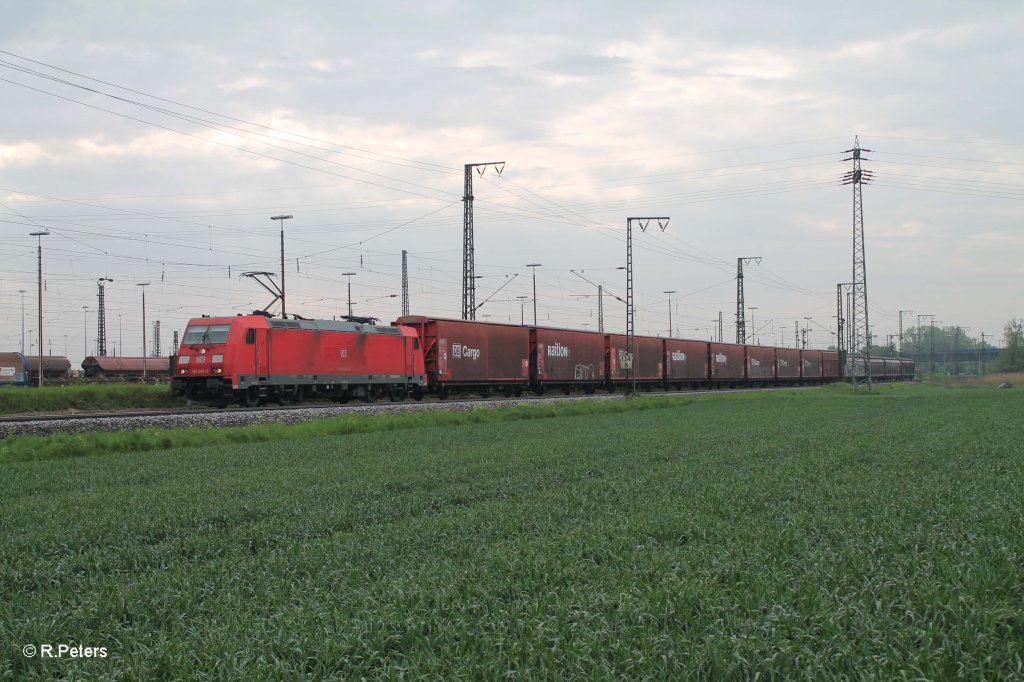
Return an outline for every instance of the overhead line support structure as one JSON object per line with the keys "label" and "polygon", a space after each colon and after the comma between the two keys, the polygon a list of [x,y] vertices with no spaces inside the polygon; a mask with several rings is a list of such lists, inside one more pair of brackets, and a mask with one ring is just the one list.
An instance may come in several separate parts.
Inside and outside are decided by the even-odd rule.
{"label": "overhead line support structure", "polygon": [[38,362],[39,360],[38,370],[37,385],[41,388],[43,384],[43,287],[41,237],[50,235],[50,231],[44,230],[30,233],[30,236],[37,236],[38,272]]}
{"label": "overhead line support structure", "polygon": [[737,259],[737,306],[736,311],[736,344],[742,344],[746,343],[745,313],[744,298],[744,281],[743,266],[745,262],[750,263],[760,264],[762,257],[741,257]]}
{"label": "overhead line support structure", "polygon": [[463,252],[462,303],[462,320],[474,320],[477,307],[475,301],[475,258],[473,204],[474,199],[473,190],[473,169],[477,169],[478,173],[482,176],[488,166],[493,166],[500,177],[505,165],[505,161],[492,162],[465,164],[464,169],[464,189]]}
{"label": "overhead line support structure", "polygon": [[408,278],[408,263],[407,259],[408,251],[403,249],[402,252],[402,279],[401,302],[402,316],[409,316],[409,301]]}
{"label": "overhead line support structure", "polygon": [[849,354],[852,359],[851,383],[855,389],[858,382],[858,363],[863,367],[863,378],[870,392],[872,384],[870,360],[870,348],[864,230],[862,186],[874,178],[871,170],[862,170],[863,153],[872,151],[860,147],[859,137],[855,136],[854,147],[844,152],[851,155],[842,161],[853,161],[852,169],[842,176],[842,185],[852,185],[853,193],[853,300],[851,317],[852,341]]}
{"label": "overhead line support structure", "polygon": [[631,379],[631,393],[636,394],[635,349],[635,329],[633,272],[632,225],[634,220],[640,227],[643,233],[652,220],[657,222],[658,226],[663,233],[667,227],[670,217],[647,216],[645,217],[627,217],[627,257],[626,270],[627,280],[626,284],[627,332],[627,353],[629,365],[627,369],[627,380]]}
{"label": "overhead line support structure", "polygon": [[103,357],[107,355],[106,344],[106,321],[105,298],[105,282],[114,282],[112,278],[102,277],[98,279],[98,305],[97,352],[98,356]]}
{"label": "overhead line support structure", "polygon": [[277,215],[271,217],[271,220],[276,220],[280,221],[280,258],[281,262],[280,281],[281,318],[286,319],[285,283],[285,260],[284,237],[284,220],[293,219],[293,215]]}
{"label": "overhead line support structure", "polygon": [[914,312],[911,310],[899,310],[899,354],[902,359],[904,352],[904,326],[903,317],[904,313],[912,314]]}

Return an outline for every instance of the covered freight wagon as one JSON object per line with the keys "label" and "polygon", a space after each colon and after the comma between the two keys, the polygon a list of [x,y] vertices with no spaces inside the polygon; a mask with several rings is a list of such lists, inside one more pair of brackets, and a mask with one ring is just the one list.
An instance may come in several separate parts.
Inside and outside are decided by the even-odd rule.
{"label": "covered freight wagon", "polygon": [[709,346],[709,359],[712,383],[735,383],[745,380],[746,367],[745,352],[747,347],[743,345],[712,342]]}
{"label": "covered freight wagon", "polygon": [[776,348],[776,368],[777,378],[782,382],[797,382],[801,377],[801,373],[800,350],[793,348]]}
{"label": "covered freight wagon", "polygon": [[544,328],[529,328],[531,369],[530,381],[538,395],[548,388],[557,388],[567,392],[574,390],[583,390],[590,393],[605,383],[605,339],[602,333]]}
{"label": "covered freight wagon", "polygon": [[823,352],[819,350],[801,350],[802,378],[806,380],[819,380],[823,377],[822,368]]}
{"label": "covered freight wagon", "polygon": [[430,390],[436,389],[441,397],[445,397],[454,389],[487,394],[493,387],[510,394],[519,394],[528,384],[530,377],[530,336],[528,328],[523,326],[416,316],[399,317],[395,324],[415,328],[423,348],[425,369]]}
{"label": "covered freight wagon", "polygon": [[826,381],[836,381],[840,379],[840,366],[839,353],[836,351],[822,351],[822,378]]}
{"label": "covered freight wagon", "polygon": [[747,377],[748,381],[761,383],[774,381],[776,369],[776,351],[775,347],[751,346],[746,346],[746,353]]}
{"label": "covered freight wagon", "polygon": [[708,343],[701,341],[670,339],[664,339],[665,355],[664,363],[666,383],[671,387],[680,388],[684,386],[705,385],[708,378]]}
{"label": "covered freight wagon", "polygon": [[626,335],[606,334],[606,354],[607,376],[610,387],[617,384],[622,385],[632,382],[634,376],[630,371],[630,366],[635,373],[635,381],[650,386],[663,383],[663,340],[655,337],[639,336],[634,337],[635,344],[632,365],[629,365],[628,340]]}
{"label": "covered freight wagon", "polygon": [[17,352],[5,352],[0,354],[0,386],[24,386],[28,384],[29,378],[29,374],[28,365],[25,356]]}

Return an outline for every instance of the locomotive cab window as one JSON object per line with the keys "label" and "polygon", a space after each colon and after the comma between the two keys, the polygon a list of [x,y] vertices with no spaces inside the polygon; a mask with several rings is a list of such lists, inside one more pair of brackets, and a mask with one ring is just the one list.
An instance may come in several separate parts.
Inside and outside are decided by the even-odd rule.
{"label": "locomotive cab window", "polygon": [[255,329],[249,328],[246,332],[245,343],[251,345],[255,343]]}
{"label": "locomotive cab window", "polygon": [[226,342],[230,325],[195,325],[187,328],[182,340],[182,345],[209,344],[222,344]]}
{"label": "locomotive cab window", "polygon": [[417,337],[414,337],[413,342],[413,348],[414,350],[418,350],[420,349],[420,345]]}

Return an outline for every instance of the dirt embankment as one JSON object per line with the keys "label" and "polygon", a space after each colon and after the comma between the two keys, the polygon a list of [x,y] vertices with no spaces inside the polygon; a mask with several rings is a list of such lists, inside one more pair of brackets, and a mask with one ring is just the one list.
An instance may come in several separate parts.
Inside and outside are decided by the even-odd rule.
{"label": "dirt embankment", "polygon": [[941,377],[938,381],[946,385],[988,386],[991,387],[996,387],[1003,383],[1007,383],[1015,387],[1024,388],[1024,372],[1008,372],[1006,373],[995,373],[982,376],[952,377]]}

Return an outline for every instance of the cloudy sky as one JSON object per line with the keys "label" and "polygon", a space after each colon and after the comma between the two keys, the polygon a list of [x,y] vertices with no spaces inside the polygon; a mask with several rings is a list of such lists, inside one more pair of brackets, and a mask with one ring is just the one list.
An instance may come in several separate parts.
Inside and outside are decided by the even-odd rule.
{"label": "cloudy sky", "polygon": [[[315,318],[345,314],[350,276],[354,312],[390,321],[400,313],[401,251],[408,250],[411,311],[457,318],[461,310],[463,170],[465,163],[505,161],[474,178],[477,293],[478,319],[509,322],[532,317],[530,264],[535,261],[539,322],[597,329],[597,284],[624,298],[625,226],[627,216],[670,216],[669,228],[633,234],[638,333],[668,333],[669,295],[676,335],[707,339],[722,312],[725,339],[735,338],[736,258],[761,256],[746,272],[746,303],[761,343],[793,344],[794,325],[808,326],[814,347],[834,344],[836,284],[852,278],[852,194],[839,182],[857,134],[876,180],[864,190],[870,320],[876,338],[896,333],[900,309],[909,328],[919,313],[994,336],[1010,317],[1022,317],[1024,142],[1021,131],[1024,6],[1017,2],[784,3],[430,2],[215,3],[91,2],[10,2],[0,33],[0,351],[21,348],[23,300],[27,350],[36,337],[36,231],[43,229],[46,349],[78,361],[96,351],[96,279],[107,276],[108,352],[141,354],[141,282],[145,282],[148,321],[161,320],[163,352],[192,316],[250,311],[270,302],[266,293],[242,271],[280,271],[279,226],[269,216],[285,212],[287,312]],[[605,298],[605,329],[625,329],[624,306]]]}

